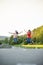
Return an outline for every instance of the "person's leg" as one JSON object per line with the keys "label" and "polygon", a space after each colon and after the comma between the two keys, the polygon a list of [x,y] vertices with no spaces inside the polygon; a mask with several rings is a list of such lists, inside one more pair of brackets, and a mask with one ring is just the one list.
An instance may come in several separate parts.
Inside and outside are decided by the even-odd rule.
{"label": "person's leg", "polygon": [[31,43],[31,39],[29,37],[28,39],[28,43]]}
{"label": "person's leg", "polygon": [[16,38],[16,43],[18,43],[18,38]]}
{"label": "person's leg", "polygon": [[32,41],[31,38],[29,38],[31,44]]}
{"label": "person's leg", "polygon": [[31,43],[31,38],[27,38],[27,43]]}
{"label": "person's leg", "polygon": [[17,43],[18,41],[18,39],[16,38],[14,38],[14,43]]}
{"label": "person's leg", "polygon": [[30,43],[30,39],[28,37],[27,39],[27,43]]}
{"label": "person's leg", "polygon": [[33,44],[32,39],[30,38],[25,39],[27,40],[27,43],[32,44]]}

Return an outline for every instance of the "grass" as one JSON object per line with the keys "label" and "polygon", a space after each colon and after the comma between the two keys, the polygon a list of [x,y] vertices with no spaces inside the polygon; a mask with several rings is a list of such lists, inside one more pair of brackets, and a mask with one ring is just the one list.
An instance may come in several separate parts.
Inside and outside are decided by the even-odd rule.
{"label": "grass", "polygon": [[32,48],[35,49],[33,48],[43,49],[43,44],[39,45],[40,44],[26,44],[28,45],[21,44],[17,44],[13,46],[24,48]]}
{"label": "grass", "polygon": [[39,44],[35,45],[31,45],[29,44],[27,45],[21,45],[25,48],[43,48],[43,45],[37,45]]}

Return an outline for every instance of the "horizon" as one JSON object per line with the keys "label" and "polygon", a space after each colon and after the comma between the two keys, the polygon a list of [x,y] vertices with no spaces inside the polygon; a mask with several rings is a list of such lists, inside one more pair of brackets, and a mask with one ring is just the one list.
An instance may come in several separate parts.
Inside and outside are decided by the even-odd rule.
{"label": "horizon", "polygon": [[[24,0],[26,1],[22,0],[15,0],[17,1],[13,0],[1,0],[3,1],[0,0],[0,36],[4,36],[2,35],[7,36],[8,36],[12,35],[7,32],[15,32],[13,31],[18,30],[18,32],[24,31],[25,30],[23,29],[28,30],[28,29],[32,30],[43,25],[43,1],[41,0]],[[22,33],[24,34],[25,32]]]}

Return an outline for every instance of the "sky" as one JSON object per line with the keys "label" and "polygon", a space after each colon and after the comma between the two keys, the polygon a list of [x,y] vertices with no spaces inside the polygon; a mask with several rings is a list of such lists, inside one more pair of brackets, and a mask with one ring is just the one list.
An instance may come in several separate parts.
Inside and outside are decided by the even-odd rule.
{"label": "sky", "polygon": [[24,29],[27,30],[29,29],[32,30],[35,28],[39,27],[39,26],[43,25],[43,0],[0,0],[0,37],[2,35],[6,36],[10,36],[11,35],[7,32],[15,32],[13,31],[18,30],[20,33],[20,31],[24,31]]}

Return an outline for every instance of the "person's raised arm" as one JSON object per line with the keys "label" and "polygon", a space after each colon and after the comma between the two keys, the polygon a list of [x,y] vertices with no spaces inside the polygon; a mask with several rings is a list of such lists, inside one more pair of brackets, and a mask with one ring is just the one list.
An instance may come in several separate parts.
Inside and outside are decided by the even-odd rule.
{"label": "person's raised arm", "polygon": [[26,32],[27,32],[25,29],[23,30]]}
{"label": "person's raised arm", "polygon": [[15,34],[16,33],[8,32],[11,34]]}
{"label": "person's raised arm", "polygon": [[22,31],[17,34],[20,34],[24,31]]}

